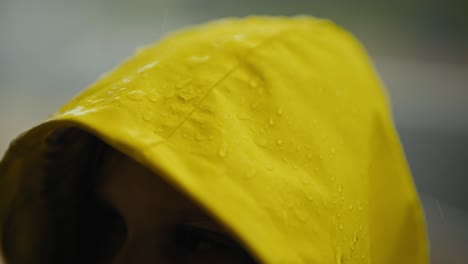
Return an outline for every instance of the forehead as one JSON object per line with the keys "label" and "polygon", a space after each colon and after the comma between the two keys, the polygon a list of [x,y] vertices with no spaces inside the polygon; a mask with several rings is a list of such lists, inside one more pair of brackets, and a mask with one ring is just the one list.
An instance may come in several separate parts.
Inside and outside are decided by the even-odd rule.
{"label": "forehead", "polygon": [[201,209],[194,202],[153,172],[121,153],[111,149],[104,156],[99,182],[97,186],[97,193],[101,198],[109,203],[123,214],[127,218],[145,218],[151,221],[160,221],[167,217],[170,222],[173,218],[189,216],[206,217]]}

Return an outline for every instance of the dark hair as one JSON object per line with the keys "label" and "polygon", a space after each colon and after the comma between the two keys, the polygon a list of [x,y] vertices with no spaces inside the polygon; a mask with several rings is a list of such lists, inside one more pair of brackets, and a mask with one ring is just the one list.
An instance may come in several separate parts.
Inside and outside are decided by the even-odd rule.
{"label": "dark hair", "polygon": [[20,187],[11,207],[4,225],[4,233],[2,237],[4,255],[9,263],[35,263],[39,264],[70,263],[89,263],[96,247],[92,245],[98,241],[89,238],[99,229],[94,219],[99,206],[96,197],[95,188],[99,177],[100,165],[107,146],[96,137],[76,127],[68,127],[56,129],[46,137],[39,147],[40,153],[38,160],[34,160],[34,178],[30,175],[20,175]]}

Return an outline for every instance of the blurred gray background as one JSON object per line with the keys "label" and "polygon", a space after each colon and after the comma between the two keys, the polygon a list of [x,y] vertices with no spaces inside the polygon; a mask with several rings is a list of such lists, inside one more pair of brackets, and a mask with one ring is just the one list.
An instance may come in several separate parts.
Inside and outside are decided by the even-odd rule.
{"label": "blurred gray background", "polygon": [[92,0],[70,1],[46,0],[0,0],[0,152],[2,153],[15,135],[44,119],[67,100],[134,52],[139,47],[159,39],[166,33],[185,26],[227,16],[308,14],[331,19],[355,34],[366,47],[391,95],[395,120],[399,131],[425,207],[432,248],[432,263],[468,263],[468,197],[467,193],[468,159],[468,0],[427,1],[417,0],[372,1],[368,0],[349,1],[261,0],[132,0]]}

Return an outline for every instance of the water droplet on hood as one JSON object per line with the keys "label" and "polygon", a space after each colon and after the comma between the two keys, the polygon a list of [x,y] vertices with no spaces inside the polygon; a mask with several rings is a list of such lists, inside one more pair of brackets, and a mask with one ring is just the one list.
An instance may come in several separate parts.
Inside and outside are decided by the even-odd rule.
{"label": "water droplet on hood", "polygon": [[[309,201],[313,201],[314,199],[313,193],[310,191],[304,191],[304,193],[306,197]],[[318,214],[320,211],[317,211]]]}
{"label": "water droplet on hood", "polygon": [[303,174],[305,175],[302,175],[301,179],[302,177],[302,180],[303,184],[308,185],[310,182],[310,178],[308,174]]}
{"label": "water droplet on hood", "polygon": [[142,112],[142,116],[143,120],[147,121],[151,121],[153,117],[153,114],[149,111],[146,110]]}
{"label": "water droplet on hood", "polygon": [[281,116],[283,113],[283,109],[280,107],[278,107],[277,110],[277,114]]}
{"label": "water droplet on hood", "polygon": [[130,77],[126,77],[122,79],[122,82],[125,83],[129,83],[132,79]]}
{"label": "water droplet on hood", "polygon": [[307,221],[307,212],[301,208],[295,207],[294,212],[297,217],[300,221],[305,222]]}
{"label": "water droplet on hood", "polygon": [[192,83],[191,84],[191,79],[189,79],[178,87],[177,95],[182,99],[185,101],[187,101],[197,97],[201,94],[200,93],[199,87],[198,87]]}
{"label": "water droplet on hood", "polygon": [[252,110],[255,110],[258,106],[260,102],[258,101],[253,103],[252,103],[250,107],[251,107]]}
{"label": "water droplet on hood", "polygon": [[156,102],[161,99],[161,97],[158,92],[154,89],[149,93],[148,93],[147,97],[149,101],[154,102]]}
{"label": "water droplet on hood", "polygon": [[211,56],[209,55],[192,55],[194,56],[190,56],[186,59],[188,63],[193,64],[201,63],[209,61],[211,58]]}
{"label": "water droplet on hood", "polygon": [[268,146],[268,142],[267,139],[263,138],[257,138],[255,141],[256,145],[260,146],[261,147],[266,147]]}
{"label": "water droplet on hood", "polygon": [[141,101],[146,97],[146,93],[144,91],[140,90],[135,90],[130,92],[125,96],[129,99],[135,101]]}
{"label": "water droplet on hood", "polygon": [[236,34],[232,37],[234,40],[241,41],[239,40],[243,40],[247,37],[245,35],[238,33],[240,34]]}
{"label": "water droplet on hood", "polygon": [[276,143],[279,145],[282,145],[283,141],[281,139],[277,139]]}
{"label": "water droplet on hood", "polygon": [[159,61],[157,60],[155,61],[154,61],[138,69],[137,72],[141,74],[142,73],[146,73],[147,75],[146,71],[151,69],[155,67],[155,66],[159,64]]}
{"label": "water droplet on hood", "polygon": [[269,123],[272,127],[275,123],[275,120],[272,118],[269,119]]}
{"label": "water droplet on hood", "polygon": [[224,142],[221,146],[218,151],[218,156],[223,158],[227,156],[229,148],[228,144]]}
{"label": "water droplet on hood", "polygon": [[257,81],[253,80],[252,79],[249,83],[250,86],[253,87],[257,87],[258,85]]}
{"label": "water droplet on hood", "polygon": [[322,196],[321,200],[322,206],[326,208],[328,208],[327,202]]}
{"label": "water droplet on hood", "polygon": [[336,253],[336,263],[338,264],[342,264],[343,258],[341,251],[338,249]]}
{"label": "water droplet on hood", "polygon": [[78,116],[93,112],[97,111],[96,110],[95,108],[87,109],[85,107],[81,106],[78,106],[74,108],[64,112],[62,115],[67,115]]}

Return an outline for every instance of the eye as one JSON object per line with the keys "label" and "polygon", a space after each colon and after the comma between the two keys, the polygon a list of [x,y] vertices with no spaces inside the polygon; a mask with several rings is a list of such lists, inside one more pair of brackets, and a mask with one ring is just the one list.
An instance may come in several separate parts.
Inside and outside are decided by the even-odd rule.
{"label": "eye", "polygon": [[169,237],[168,252],[174,263],[255,263],[251,256],[244,250],[242,246],[230,237],[229,235],[203,227],[187,224],[181,224],[174,227]]}
{"label": "eye", "polygon": [[104,203],[100,203],[96,206],[92,216],[92,220],[87,231],[89,235],[86,243],[89,251],[94,251],[95,258],[98,260],[107,260],[111,259],[124,243],[127,235],[127,226],[122,216],[112,207]]}
{"label": "eye", "polygon": [[124,241],[127,231],[127,227],[125,222],[122,216],[114,209],[108,206],[103,206],[102,217],[103,217],[101,222],[102,228],[102,240],[105,245],[110,244],[117,245]]}
{"label": "eye", "polygon": [[180,252],[196,252],[214,250],[221,250],[230,247],[231,242],[229,237],[214,231],[199,227],[195,226],[185,225],[179,225],[172,232],[170,240],[171,240],[170,245],[173,249],[176,249]]}

